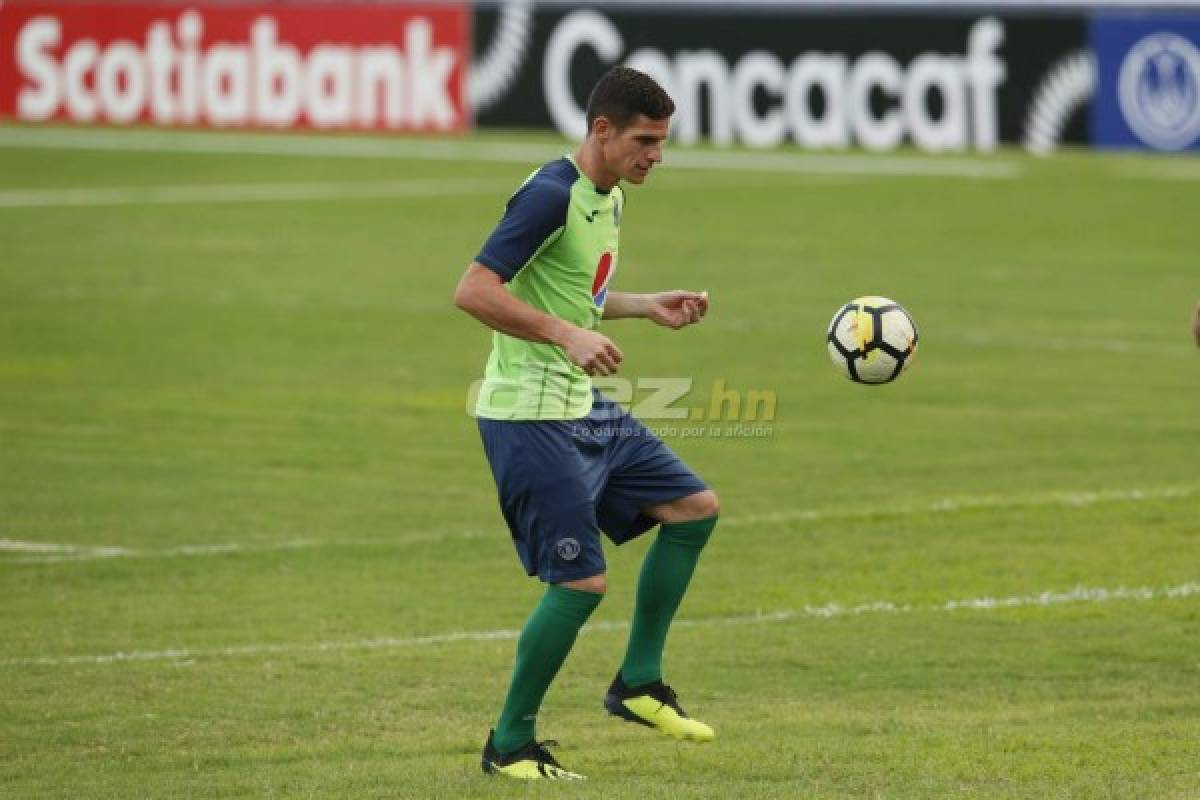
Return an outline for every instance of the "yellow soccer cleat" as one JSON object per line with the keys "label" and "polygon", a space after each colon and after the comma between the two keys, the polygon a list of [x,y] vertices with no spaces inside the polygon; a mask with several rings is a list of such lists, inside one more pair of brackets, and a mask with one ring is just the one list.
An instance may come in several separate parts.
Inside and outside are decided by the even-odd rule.
{"label": "yellow soccer cleat", "polygon": [[557,746],[557,742],[550,740],[540,742],[532,741],[516,752],[508,755],[501,755],[493,743],[494,731],[490,731],[482,756],[482,769],[485,774],[498,775],[521,780],[585,780],[584,776],[564,769],[548,751],[547,746]]}
{"label": "yellow soccer cleat", "polygon": [[631,688],[626,686],[619,671],[604,699],[604,706],[610,713],[627,721],[650,727],[676,739],[700,742],[710,742],[716,737],[711,726],[689,717],[679,705],[675,691],[660,680],[638,687]]}

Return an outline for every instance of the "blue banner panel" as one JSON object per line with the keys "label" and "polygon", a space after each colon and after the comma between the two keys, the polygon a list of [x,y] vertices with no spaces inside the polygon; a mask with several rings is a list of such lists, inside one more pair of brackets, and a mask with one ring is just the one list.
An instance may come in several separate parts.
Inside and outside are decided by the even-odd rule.
{"label": "blue banner panel", "polygon": [[1092,107],[1091,131],[1094,144],[1102,147],[1151,149],[1169,151],[1200,149],[1200,15],[1173,15],[1099,14],[1090,23],[1092,47],[1097,60],[1098,83]]}

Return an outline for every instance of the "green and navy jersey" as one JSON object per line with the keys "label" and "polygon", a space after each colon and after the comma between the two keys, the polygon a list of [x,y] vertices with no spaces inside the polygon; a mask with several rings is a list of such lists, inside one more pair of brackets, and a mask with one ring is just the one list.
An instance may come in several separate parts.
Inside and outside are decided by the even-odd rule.
{"label": "green and navy jersey", "polygon": [[[618,263],[618,231],[625,196],[619,186],[610,191],[598,189],[569,156],[544,165],[529,176],[508,201],[504,215],[474,260],[500,275],[514,296],[535,308],[583,328],[595,329],[602,317],[608,286]],[[590,376],[573,364],[559,346],[531,342],[496,331],[475,410],[478,417],[506,420],[551,420],[576,419],[586,416],[593,405]]]}

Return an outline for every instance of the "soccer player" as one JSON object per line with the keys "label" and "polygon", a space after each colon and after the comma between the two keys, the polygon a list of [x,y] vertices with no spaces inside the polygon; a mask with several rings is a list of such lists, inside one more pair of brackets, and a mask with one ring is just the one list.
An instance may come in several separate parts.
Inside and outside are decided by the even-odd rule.
{"label": "soccer player", "polygon": [[482,767],[488,773],[526,779],[581,779],[562,767],[535,736],[535,720],[544,696],[586,621],[608,588],[600,532],[618,546],[660,524],[641,569],[627,650],[603,702],[609,713],[682,740],[712,741],[713,729],[685,714],[672,689],[662,681],[662,658],[667,632],[718,517],[716,494],[662,442],[630,414],[592,388],[590,376],[614,375],[624,357],[613,341],[596,330],[600,319],[643,318],[675,330],[700,321],[708,310],[707,294],[687,290],[634,295],[607,289],[618,264],[618,233],[626,204],[622,181],[641,185],[661,158],[674,102],[650,76],[618,66],[600,78],[586,104],[587,136],[575,154],[550,162],[534,172],[507,201],[506,212],[457,286],[455,304],[496,331],[475,410],[484,448],[495,480],[501,509],[525,571],[548,585],[522,629],[504,706],[483,750]]}
{"label": "soccer player", "polygon": [[1194,312],[1192,324],[1192,331],[1194,339],[1198,347],[1200,347],[1200,303],[1198,303]]}

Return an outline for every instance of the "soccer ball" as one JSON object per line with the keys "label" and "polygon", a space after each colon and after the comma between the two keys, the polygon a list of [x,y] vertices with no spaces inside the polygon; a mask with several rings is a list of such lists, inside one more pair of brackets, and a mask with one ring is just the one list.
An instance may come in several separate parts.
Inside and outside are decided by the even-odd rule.
{"label": "soccer ball", "polygon": [[867,296],[854,299],[839,309],[832,319],[827,334],[827,346],[830,357],[836,369],[855,382],[869,384],[882,384],[895,380],[912,362],[918,343],[918,333],[914,321],[904,308],[890,299],[876,296]]}

